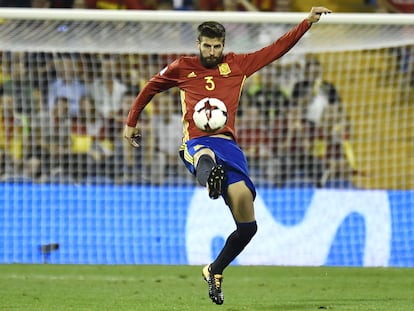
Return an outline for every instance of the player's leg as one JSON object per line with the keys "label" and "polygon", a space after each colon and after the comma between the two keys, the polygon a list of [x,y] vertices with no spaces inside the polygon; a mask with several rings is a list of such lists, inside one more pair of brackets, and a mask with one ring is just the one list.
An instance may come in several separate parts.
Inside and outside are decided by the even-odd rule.
{"label": "player's leg", "polygon": [[222,165],[217,165],[214,152],[208,148],[203,148],[194,155],[194,159],[195,173],[197,179],[200,185],[207,186],[210,198],[216,199],[222,194],[222,190],[225,177],[225,173],[224,169]]}
{"label": "player's leg", "polygon": [[227,200],[228,204],[231,208],[232,214],[236,223],[241,223],[254,222],[255,220],[254,206],[253,199],[254,201],[253,195],[250,189],[249,189],[244,181],[240,181],[229,185],[227,192]]}
{"label": "player's leg", "polygon": [[[209,191],[213,188],[219,189],[217,197],[222,194],[227,204],[231,209],[237,228],[227,239],[225,245],[219,255],[213,263],[204,267],[202,272],[204,279],[208,282],[209,294],[212,301],[217,304],[222,304],[224,300],[221,288],[222,276],[223,271],[237,256],[246,246],[257,231],[253,206],[253,202],[255,195],[255,188],[248,175],[248,167],[246,159],[243,153],[233,140],[204,138],[194,139],[185,143],[180,149],[180,155],[189,171],[194,174],[201,185],[209,187]],[[214,197],[209,192],[210,197]]]}
{"label": "player's leg", "polygon": [[[208,188],[210,198],[217,198],[221,194],[225,173],[223,168],[221,165],[217,165],[216,161],[216,157],[213,151],[208,148],[202,148],[193,155],[193,166],[195,169],[194,173],[199,184]],[[219,275],[211,273],[210,265],[208,265],[203,268],[202,273],[203,277],[208,285],[208,291],[210,299],[215,303],[219,305],[224,302],[224,297],[221,288],[221,284],[222,278],[221,274]]]}
{"label": "player's leg", "polygon": [[214,153],[211,149],[207,148],[202,148],[202,149],[195,153],[193,157],[194,160],[195,174],[197,180],[201,186],[206,186],[208,177],[212,169],[216,164],[215,155]]}
{"label": "player's leg", "polygon": [[203,275],[209,284],[209,290],[210,298],[217,304],[221,304],[225,301],[221,287],[223,271],[243,250],[253,237],[257,230],[257,225],[255,220],[253,199],[253,195],[251,191],[247,186],[244,181],[240,181],[229,185],[226,195],[227,203],[230,207],[237,227],[235,231],[229,235],[223,248],[213,263],[203,268]]}
{"label": "player's leg", "polygon": [[228,237],[222,250],[211,265],[212,272],[216,274],[222,274],[224,270],[242,251],[254,236],[257,230],[257,225],[255,220],[253,198],[252,192],[246,185],[244,181],[239,181],[239,182],[229,185],[226,196],[229,205],[236,224],[236,230]]}

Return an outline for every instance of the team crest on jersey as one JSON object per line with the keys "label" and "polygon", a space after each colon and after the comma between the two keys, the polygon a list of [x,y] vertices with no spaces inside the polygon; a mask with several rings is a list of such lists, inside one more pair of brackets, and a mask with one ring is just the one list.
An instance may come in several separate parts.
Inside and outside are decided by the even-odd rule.
{"label": "team crest on jersey", "polygon": [[229,63],[222,63],[218,65],[220,74],[225,76],[231,73],[231,70],[228,64]]}

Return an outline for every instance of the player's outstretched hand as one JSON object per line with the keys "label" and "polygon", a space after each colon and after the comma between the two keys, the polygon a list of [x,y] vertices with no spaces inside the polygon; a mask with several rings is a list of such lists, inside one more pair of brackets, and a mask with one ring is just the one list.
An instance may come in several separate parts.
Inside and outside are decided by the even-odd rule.
{"label": "player's outstretched hand", "polygon": [[308,19],[309,23],[314,23],[318,22],[322,14],[327,14],[333,12],[327,8],[323,7],[312,7],[312,8],[309,14]]}
{"label": "player's outstretched hand", "polygon": [[124,129],[124,134],[123,132],[124,138],[128,141],[130,145],[136,148],[140,147],[141,137],[140,132],[139,134],[139,129],[135,127],[131,127],[127,125],[126,125]]}

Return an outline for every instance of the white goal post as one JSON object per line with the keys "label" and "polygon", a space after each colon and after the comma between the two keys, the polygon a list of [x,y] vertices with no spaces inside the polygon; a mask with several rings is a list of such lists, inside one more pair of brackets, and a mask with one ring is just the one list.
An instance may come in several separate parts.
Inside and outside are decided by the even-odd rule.
{"label": "white goal post", "polygon": [[[225,23],[236,24],[243,23],[257,25],[294,25],[306,17],[308,13],[268,12],[219,12],[197,11],[174,11],[102,10],[70,9],[36,9],[0,8],[0,17],[6,20],[27,21],[44,21],[65,22],[75,21],[82,22],[119,23],[135,22],[151,24],[144,29],[149,32],[150,40],[152,32],[148,30],[157,24],[180,23],[187,23],[196,24],[204,20],[214,20]],[[333,36],[323,36],[323,34],[335,33],[337,26],[349,26],[352,31],[357,30],[356,34],[347,33],[347,37],[362,41],[361,39],[368,41],[363,46],[393,46],[395,41],[398,44],[411,42],[409,36],[394,36],[398,30],[414,24],[412,14],[360,13],[333,13],[323,17],[319,24],[325,25],[315,29],[317,36],[321,30],[322,37],[318,44],[306,47],[315,50],[329,51],[343,48],[344,44],[337,44],[341,36],[332,45]],[[391,27],[383,33],[371,33],[367,27],[381,26]],[[155,33],[162,39],[166,39],[170,33],[168,31]],[[5,39],[12,39],[19,34],[14,31],[10,37],[2,38],[2,43],[6,44]],[[109,41],[107,37],[103,38],[96,38],[96,41],[103,40]],[[322,30],[326,27],[334,27],[331,31]],[[109,24],[108,27],[118,28],[113,24]],[[120,51],[124,50],[123,46],[117,46]],[[182,51],[190,47],[182,46]],[[238,36],[237,31],[230,35]],[[85,49],[93,49],[93,47],[82,47]],[[354,45],[354,49],[361,48]],[[2,35],[7,36],[6,31]],[[76,37],[75,33],[70,34]],[[169,48],[167,44],[164,48]]]}
{"label": "white goal post", "polygon": [[[0,17],[10,19],[60,20],[83,20],[106,21],[137,21],[192,22],[199,22],[203,20],[216,20],[220,22],[229,22],[238,23],[242,22],[251,23],[289,23],[296,22],[307,16],[307,13],[279,12],[232,12],[226,11],[222,12],[200,11],[168,11],[162,10],[158,11],[138,10],[107,10],[63,9],[31,9],[9,8],[0,8]],[[335,24],[361,24],[410,25],[414,24],[412,14],[366,13],[337,13],[335,12],[331,15],[326,15],[323,19],[322,23]]]}

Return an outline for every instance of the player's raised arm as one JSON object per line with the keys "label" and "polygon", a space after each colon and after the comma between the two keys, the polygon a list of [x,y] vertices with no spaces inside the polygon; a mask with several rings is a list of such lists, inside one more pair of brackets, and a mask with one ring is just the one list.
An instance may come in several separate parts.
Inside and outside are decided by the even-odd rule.
{"label": "player's raised arm", "polygon": [[329,9],[324,7],[312,7],[312,8],[307,18],[309,23],[312,24],[318,22],[322,14],[326,14],[331,13],[333,12]]}

